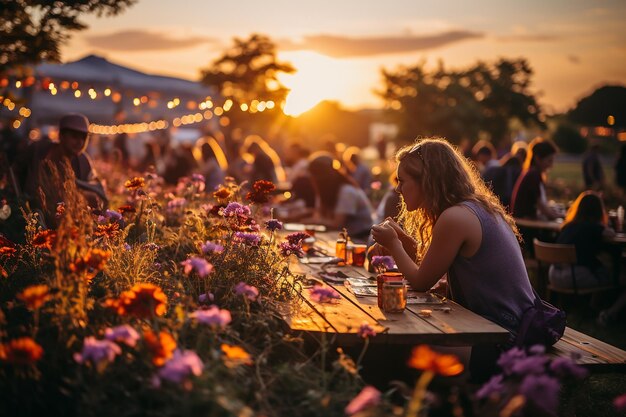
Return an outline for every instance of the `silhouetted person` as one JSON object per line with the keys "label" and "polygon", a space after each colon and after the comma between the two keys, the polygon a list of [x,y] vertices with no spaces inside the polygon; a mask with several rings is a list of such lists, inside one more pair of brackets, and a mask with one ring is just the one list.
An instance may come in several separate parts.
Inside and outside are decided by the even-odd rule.
{"label": "silhouetted person", "polygon": [[604,187],[604,173],[599,155],[599,145],[595,144],[594,143],[584,157],[582,163],[583,177],[586,189],[600,190]]}

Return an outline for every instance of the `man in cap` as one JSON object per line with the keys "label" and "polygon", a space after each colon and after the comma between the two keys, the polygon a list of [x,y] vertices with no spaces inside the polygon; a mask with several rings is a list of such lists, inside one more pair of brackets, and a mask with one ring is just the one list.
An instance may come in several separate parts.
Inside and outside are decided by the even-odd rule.
{"label": "man in cap", "polygon": [[[104,189],[96,174],[90,159],[84,151],[88,143],[89,125],[88,119],[84,115],[76,113],[71,113],[63,116],[59,122],[59,128],[58,143],[47,140],[32,143],[23,154],[19,156],[14,165],[23,191],[23,199],[29,202],[32,208],[43,210],[47,222],[54,223],[54,213],[56,209],[56,204],[63,201],[63,184],[53,183],[57,181],[64,181],[73,176],[77,188],[86,199],[91,208],[103,209],[108,203]],[[58,175],[53,175],[52,171],[57,171]],[[65,169],[69,166],[71,170]]]}

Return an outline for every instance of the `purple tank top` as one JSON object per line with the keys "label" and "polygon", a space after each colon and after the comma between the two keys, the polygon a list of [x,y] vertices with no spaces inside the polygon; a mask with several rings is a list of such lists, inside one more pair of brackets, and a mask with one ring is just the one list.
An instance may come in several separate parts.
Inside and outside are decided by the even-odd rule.
{"label": "purple tank top", "polygon": [[472,311],[496,323],[514,333],[517,331],[523,312],[532,306],[535,298],[528,276],[518,241],[506,221],[499,215],[492,215],[479,203],[472,201],[466,201],[460,204],[471,210],[480,220],[482,232],[482,241],[478,250],[472,257],[467,258],[457,255],[448,272],[448,280],[451,299]]}

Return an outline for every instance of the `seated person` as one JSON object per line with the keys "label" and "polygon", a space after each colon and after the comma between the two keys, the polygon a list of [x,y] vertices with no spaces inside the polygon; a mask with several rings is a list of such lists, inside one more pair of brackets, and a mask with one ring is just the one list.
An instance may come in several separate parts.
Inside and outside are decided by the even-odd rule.
{"label": "seated person", "polygon": [[[607,285],[611,283],[610,272],[597,257],[598,253],[603,249],[605,238],[614,236],[615,232],[611,228],[607,227],[608,219],[601,196],[592,191],[582,192],[568,211],[560,233],[557,239],[557,243],[566,244],[572,244],[576,245],[577,264],[574,268],[577,288],[586,288]],[[572,288],[574,284],[570,266],[552,265],[549,270],[549,280],[552,285],[562,288]]]}

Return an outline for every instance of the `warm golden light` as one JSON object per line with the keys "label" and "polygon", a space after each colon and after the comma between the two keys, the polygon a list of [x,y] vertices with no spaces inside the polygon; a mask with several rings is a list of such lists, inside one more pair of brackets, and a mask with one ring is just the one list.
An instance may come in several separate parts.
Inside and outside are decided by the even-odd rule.
{"label": "warm golden light", "polygon": [[613,126],[615,123],[615,117],[613,115],[609,115],[607,118],[607,123],[609,126]]}

